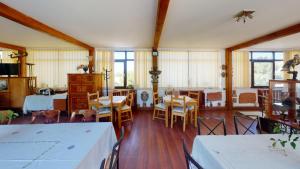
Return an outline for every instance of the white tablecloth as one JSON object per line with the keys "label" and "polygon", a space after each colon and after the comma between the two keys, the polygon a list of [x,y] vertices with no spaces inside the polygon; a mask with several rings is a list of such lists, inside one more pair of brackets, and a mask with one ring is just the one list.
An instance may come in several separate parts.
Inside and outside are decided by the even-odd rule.
{"label": "white tablecloth", "polygon": [[60,124],[41,124],[19,125],[14,125],[0,126],[0,168],[3,169],[99,169],[102,159],[107,157],[111,152],[113,146],[116,141],[116,137],[112,123],[62,123]]}
{"label": "white tablecloth", "polygon": [[[126,98],[126,96],[113,96],[113,104],[115,105],[120,104],[124,102],[125,102]],[[104,105],[109,105],[110,103],[109,97],[107,96],[102,96],[104,97],[100,97],[99,102]]]}
{"label": "white tablecloth", "polygon": [[23,113],[25,114],[29,111],[49,110],[53,110],[54,105],[53,104],[53,100],[56,99],[65,99],[67,98],[67,94],[65,93],[61,94],[57,94],[48,96],[40,95],[32,95],[26,96],[23,106]]}
{"label": "white tablecloth", "polygon": [[[300,149],[299,144],[295,151],[292,149],[290,145],[286,145],[286,157],[284,151],[275,150],[270,147],[272,143],[270,140],[271,137],[278,138],[282,138],[282,135],[231,135],[227,136],[197,136],[195,139],[193,144],[192,155],[195,159],[203,168],[208,169],[300,169]],[[277,147],[280,147],[279,142]],[[284,137],[287,138],[286,134]]]}

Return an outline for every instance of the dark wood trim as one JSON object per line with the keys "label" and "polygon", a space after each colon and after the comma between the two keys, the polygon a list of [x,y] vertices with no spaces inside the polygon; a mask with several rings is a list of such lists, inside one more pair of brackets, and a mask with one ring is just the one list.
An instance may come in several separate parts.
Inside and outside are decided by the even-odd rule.
{"label": "dark wood trim", "polygon": [[162,31],[166,16],[170,0],[159,0],[158,3],[157,15],[156,22],[155,34],[154,36],[153,49],[157,49],[158,48],[161,35]]}
{"label": "dark wood trim", "polygon": [[233,88],[232,81],[233,80],[232,77],[233,76],[232,71],[232,49],[228,48],[225,51],[225,57],[226,73],[225,83],[226,85],[226,104],[227,110],[232,110],[233,105],[232,96],[232,92]]}
{"label": "dark wood trim", "polygon": [[35,19],[24,14],[19,11],[8,6],[0,2],[0,16],[4,17],[8,19],[23,25],[36,30],[42,32],[46,33],[50,35],[66,41],[84,48],[91,50],[94,48],[87,44],[80,41],[72,37],[53,28]]}
{"label": "dark wood trim", "polygon": [[19,46],[6,43],[2,42],[0,42],[0,46],[1,48],[5,48],[19,51],[26,51],[26,48],[24,47]]}
{"label": "dark wood trim", "polygon": [[[26,77],[27,75],[26,58],[28,57],[20,57],[19,59],[20,63],[20,67],[19,76],[22,77]],[[26,52],[26,50],[23,51],[20,50],[18,51],[19,53]]]}
{"label": "dark wood trim", "polygon": [[276,31],[260,37],[258,37],[254,39],[238,44],[231,47],[232,51],[248,47],[261,43],[269,41],[283,37],[288,36],[293,34],[298,33],[300,32],[300,23],[297,24],[277,31]]}
{"label": "dark wood trim", "polygon": [[90,71],[89,72],[89,73],[93,73],[93,72],[95,68],[95,48],[91,48],[90,50],[89,48],[89,57],[91,57],[91,59],[89,59],[89,65],[88,66]]}

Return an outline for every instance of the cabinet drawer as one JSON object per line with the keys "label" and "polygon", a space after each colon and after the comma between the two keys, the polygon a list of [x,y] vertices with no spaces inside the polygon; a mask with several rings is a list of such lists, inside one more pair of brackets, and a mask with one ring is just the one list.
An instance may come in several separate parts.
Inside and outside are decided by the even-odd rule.
{"label": "cabinet drawer", "polygon": [[83,90],[81,90],[81,85],[75,84],[69,84],[69,92],[72,93],[79,93]]}
{"label": "cabinet drawer", "polygon": [[85,75],[84,77],[83,75],[81,80],[82,84],[85,84],[94,83],[95,79],[96,78],[92,75]]}
{"label": "cabinet drawer", "polygon": [[89,93],[93,92],[96,92],[96,86],[92,84],[91,85],[85,84],[87,85],[82,85],[81,88],[81,92],[84,93],[91,92]]}
{"label": "cabinet drawer", "polygon": [[70,83],[77,84],[81,84],[82,78],[80,75],[69,75],[68,78],[68,82]]}
{"label": "cabinet drawer", "polygon": [[72,108],[73,110],[80,109],[88,109],[88,103],[86,98],[71,98],[71,102]]}

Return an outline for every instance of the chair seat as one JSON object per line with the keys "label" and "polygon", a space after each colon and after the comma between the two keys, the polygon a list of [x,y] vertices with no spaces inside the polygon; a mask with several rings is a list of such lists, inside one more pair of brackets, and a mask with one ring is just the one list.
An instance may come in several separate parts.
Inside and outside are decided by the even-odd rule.
{"label": "chair seat", "polygon": [[112,113],[111,110],[111,108],[109,107],[102,107],[98,109],[93,108],[93,110],[95,110],[97,114],[108,114]]}
{"label": "chair seat", "polygon": [[185,111],[184,111],[183,107],[173,107],[173,108],[172,112],[179,113],[185,113],[189,110],[188,109],[187,107]]}
{"label": "chair seat", "polygon": [[166,110],[166,105],[163,103],[159,103],[155,105],[155,108],[163,110]]}
{"label": "chair seat", "polygon": [[117,108],[117,111],[123,111],[130,110],[132,108],[127,105],[123,105],[120,109],[120,107]]}

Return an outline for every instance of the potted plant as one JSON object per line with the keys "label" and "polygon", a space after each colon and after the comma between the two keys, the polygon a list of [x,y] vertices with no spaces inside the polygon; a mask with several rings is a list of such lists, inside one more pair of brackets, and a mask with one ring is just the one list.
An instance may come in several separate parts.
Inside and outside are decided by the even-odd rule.
{"label": "potted plant", "polygon": [[[292,130],[288,135],[287,139],[280,139],[270,138],[270,139],[272,142],[272,147],[275,148],[279,143],[282,148],[285,148],[286,144],[288,144],[294,149],[296,149],[297,143],[299,141],[299,137],[296,133],[295,134]],[[281,128],[279,123],[276,123],[273,130],[273,133],[278,134],[283,133],[284,136],[285,131],[284,133]]]}
{"label": "potted plant", "polygon": [[12,119],[17,118],[15,117],[19,116],[18,114],[11,110],[7,110],[3,111],[0,111],[0,124],[10,124]]}

